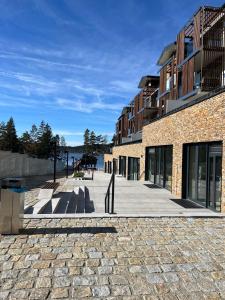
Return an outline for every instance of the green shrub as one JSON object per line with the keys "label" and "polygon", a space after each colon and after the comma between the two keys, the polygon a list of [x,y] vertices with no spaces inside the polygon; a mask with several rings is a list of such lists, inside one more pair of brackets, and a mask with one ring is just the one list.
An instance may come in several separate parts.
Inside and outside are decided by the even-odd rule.
{"label": "green shrub", "polygon": [[83,178],[84,177],[84,173],[82,172],[74,172],[73,177],[75,178],[79,177]]}

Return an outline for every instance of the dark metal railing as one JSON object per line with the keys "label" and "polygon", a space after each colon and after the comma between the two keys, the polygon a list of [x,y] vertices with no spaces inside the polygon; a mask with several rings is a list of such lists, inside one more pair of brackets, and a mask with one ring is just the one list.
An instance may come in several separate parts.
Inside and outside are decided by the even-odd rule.
{"label": "dark metal railing", "polygon": [[107,191],[105,198],[105,213],[115,214],[114,213],[114,202],[115,186],[115,174],[113,171],[113,175],[112,173],[111,177]]}

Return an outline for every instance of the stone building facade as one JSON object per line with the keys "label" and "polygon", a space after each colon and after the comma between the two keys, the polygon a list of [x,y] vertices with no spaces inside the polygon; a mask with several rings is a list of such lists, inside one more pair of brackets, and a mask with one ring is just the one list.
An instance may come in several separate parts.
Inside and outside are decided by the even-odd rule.
{"label": "stone building facade", "polygon": [[[105,162],[114,160],[115,158],[119,164],[119,156],[139,158],[139,179],[143,180],[146,179],[146,172],[147,168],[146,155],[148,147],[169,145],[172,146],[172,174],[171,193],[180,198],[183,197],[183,190],[185,186],[183,175],[184,161],[184,148],[186,144],[192,144],[218,142],[222,143],[222,162],[221,205],[221,211],[225,212],[225,90],[220,91],[220,92],[205,96],[171,112],[143,127],[142,140],[138,143],[129,144],[117,146],[113,148],[112,156],[105,156]],[[128,164],[126,164],[126,178],[128,175]]]}

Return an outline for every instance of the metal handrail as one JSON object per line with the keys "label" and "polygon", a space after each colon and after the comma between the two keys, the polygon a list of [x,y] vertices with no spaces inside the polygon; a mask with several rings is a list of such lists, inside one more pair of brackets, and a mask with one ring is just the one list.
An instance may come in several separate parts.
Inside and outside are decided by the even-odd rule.
{"label": "metal handrail", "polygon": [[[111,177],[108,187],[107,192],[105,198],[105,213],[115,214],[114,213],[114,200],[115,184],[115,176],[114,172],[111,176]],[[110,192],[110,188],[112,188],[111,194]],[[111,197],[111,204],[110,201],[110,195]]]}

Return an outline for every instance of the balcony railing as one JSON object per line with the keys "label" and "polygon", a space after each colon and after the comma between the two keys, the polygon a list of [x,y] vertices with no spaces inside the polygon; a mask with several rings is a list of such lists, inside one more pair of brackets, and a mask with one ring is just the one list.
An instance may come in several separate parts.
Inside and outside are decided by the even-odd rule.
{"label": "balcony railing", "polygon": [[158,109],[157,108],[157,103],[156,99],[152,99],[149,97],[150,98],[146,98],[144,101],[144,108]]}
{"label": "balcony railing", "polygon": [[129,112],[128,116],[128,120],[131,120],[134,116],[135,115],[131,112]]}
{"label": "balcony railing", "polygon": [[123,137],[122,140],[122,144],[132,142],[134,142],[142,139],[142,131],[138,131],[140,132],[130,134],[128,137]]}

